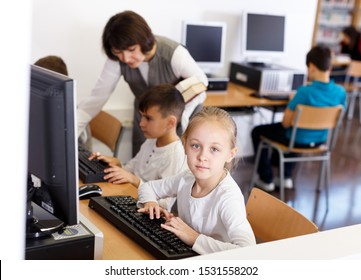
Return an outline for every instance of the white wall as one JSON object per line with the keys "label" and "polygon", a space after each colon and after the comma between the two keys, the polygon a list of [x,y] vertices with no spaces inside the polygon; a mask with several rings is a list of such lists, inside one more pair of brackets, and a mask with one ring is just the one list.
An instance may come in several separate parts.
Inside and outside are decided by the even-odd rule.
{"label": "white wall", "polygon": [[[0,1],[0,32],[2,39],[0,50],[1,96],[0,98],[2,106],[0,111],[1,135],[1,156],[2,160],[1,167],[1,188],[3,193],[0,205],[1,230],[0,233],[0,260],[3,260],[4,265],[14,260],[22,259],[24,256],[26,202],[25,195],[26,191],[27,159],[27,137],[29,77],[30,50],[31,28],[31,1],[13,0],[11,1]],[[6,275],[6,267],[4,271]]]}
{"label": "white wall", "polygon": [[[241,13],[246,10],[256,12],[282,14],[286,15],[286,29],[285,56],[278,63],[300,69],[305,69],[305,55],[311,45],[317,0],[302,1],[274,0],[245,0],[241,1],[227,0],[220,1],[198,0],[169,1],[165,0],[140,0],[136,1],[128,0],[119,1],[115,0],[94,0],[90,1],[82,0],[64,0],[60,1],[48,0],[34,0],[34,5],[32,35],[32,50],[31,54],[32,62],[43,56],[51,54],[59,55],[64,58],[69,68],[70,76],[77,80],[78,100],[84,98],[91,90],[95,83],[104,62],[105,56],[101,48],[101,38],[103,27],[111,16],[123,10],[133,10],[142,15],[149,24],[155,34],[159,34],[180,41],[182,20],[200,20],[223,21],[227,23],[227,36],[226,59],[225,65],[218,74],[228,76],[230,61],[241,61],[240,46]],[[127,123],[132,120],[132,106],[134,98],[128,87],[124,82],[120,82],[114,93],[103,108]],[[119,158],[123,161],[127,161],[131,156],[131,131],[129,128],[124,135],[125,139],[121,143]],[[107,152],[103,147],[96,144],[93,148],[102,152]]]}
{"label": "white wall", "polygon": [[[56,1],[52,0],[34,0],[34,8],[32,34],[32,51],[31,55],[33,62],[40,57],[50,54],[62,55],[68,65],[71,76],[77,80],[78,86],[78,98],[82,98],[90,92],[101,70],[105,57],[101,49],[101,36],[103,28],[109,17],[118,12],[128,9],[134,10],[143,16],[148,22],[154,33],[164,35],[179,41],[181,37],[181,24],[183,19],[194,20],[208,20],[225,21],[227,25],[227,37],[226,64],[220,73],[228,75],[229,62],[240,60],[239,37],[239,30],[242,11],[246,10],[282,14],[286,14],[286,55],[279,63],[294,67],[304,69],[304,57],[311,45],[312,35],[317,1],[259,0],[246,0],[242,1],[226,0],[221,1],[195,0],[170,1],[164,0],[140,0],[136,1],[128,0],[119,1],[115,0],[79,0],[75,1],[69,0]],[[122,87],[118,87],[121,94],[115,94],[107,104],[105,108],[112,109],[127,108],[132,107],[132,94]]]}

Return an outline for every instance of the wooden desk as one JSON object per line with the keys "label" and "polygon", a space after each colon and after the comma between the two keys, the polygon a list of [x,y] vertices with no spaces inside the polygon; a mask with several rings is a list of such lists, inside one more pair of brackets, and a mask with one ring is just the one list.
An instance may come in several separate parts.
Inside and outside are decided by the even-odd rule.
{"label": "wooden desk", "polygon": [[335,67],[345,67],[349,66],[349,65],[351,61],[350,57],[346,55],[339,55],[335,57],[332,61],[332,66]]}
{"label": "wooden desk", "polygon": [[[102,231],[104,236],[103,251],[103,260],[142,260],[155,259],[154,256],[149,253],[119,230],[104,218],[96,212],[88,207],[89,199],[84,200],[80,200],[79,207],[81,213],[101,231]],[[117,195],[130,195],[137,198],[137,189],[130,184],[116,185],[109,183],[97,183],[102,189],[104,196]]]}
{"label": "wooden desk", "polygon": [[225,109],[229,109],[231,108],[236,109],[240,109],[248,107],[274,107],[285,106],[288,102],[288,100],[272,100],[265,98],[259,98],[251,96],[251,95],[255,90],[230,82],[228,85],[227,91],[219,91],[221,92],[213,91],[207,92],[207,97],[204,103],[204,106],[212,106],[219,107]]}
{"label": "wooden desk", "polygon": [[[207,260],[214,259],[223,260],[238,259],[255,260],[259,259],[263,260],[272,259],[328,259],[361,257],[361,243],[359,238],[361,231],[361,224],[332,230],[277,241],[260,244],[253,246],[194,257],[196,259],[202,259]],[[89,200],[80,200],[80,212],[98,228],[104,233],[103,256],[103,260],[142,260],[155,259],[153,256],[116,228],[96,212],[88,207]],[[131,195],[137,198],[137,189],[130,184],[116,185],[108,183],[97,183],[103,189],[103,195]],[[312,250],[305,250],[305,248],[312,248]]]}

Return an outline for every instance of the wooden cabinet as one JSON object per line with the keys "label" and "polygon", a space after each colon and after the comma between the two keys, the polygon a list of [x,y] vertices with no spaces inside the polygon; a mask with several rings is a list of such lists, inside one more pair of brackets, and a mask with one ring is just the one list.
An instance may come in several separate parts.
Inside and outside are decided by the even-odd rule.
{"label": "wooden cabinet", "polygon": [[344,27],[352,25],[359,28],[360,26],[360,6],[361,0],[319,0],[318,3],[315,22],[313,38],[313,45],[320,44],[320,43],[328,45],[337,54],[340,50],[339,43],[339,39],[340,33]]}

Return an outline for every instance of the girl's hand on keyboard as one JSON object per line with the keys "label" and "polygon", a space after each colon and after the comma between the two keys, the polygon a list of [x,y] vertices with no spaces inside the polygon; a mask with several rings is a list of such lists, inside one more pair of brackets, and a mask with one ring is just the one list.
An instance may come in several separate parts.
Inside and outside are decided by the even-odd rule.
{"label": "girl's hand on keyboard", "polygon": [[185,243],[190,246],[193,246],[196,240],[200,234],[184,222],[181,218],[177,217],[173,217],[169,219],[167,219],[166,223],[162,224],[161,223],[161,227],[173,233],[180,239]]}
{"label": "girl's hand on keyboard", "polygon": [[138,208],[138,212],[149,214],[150,219],[154,219],[154,217],[158,219],[162,216],[167,220],[174,216],[173,215],[173,214],[168,212],[167,210],[159,206],[157,202],[156,202],[150,201],[152,202],[148,202],[144,203],[144,207],[139,209]]}

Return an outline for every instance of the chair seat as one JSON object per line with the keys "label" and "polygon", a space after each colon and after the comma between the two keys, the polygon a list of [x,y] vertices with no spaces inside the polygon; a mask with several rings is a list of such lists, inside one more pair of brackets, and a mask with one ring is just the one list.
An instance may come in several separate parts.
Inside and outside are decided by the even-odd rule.
{"label": "chair seat", "polygon": [[290,150],[288,146],[281,143],[277,142],[265,137],[261,137],[261,139],[268,143],[268,144],[278,148],[279,149],[283,152],[286,153],[291,153],[310,154],[321,154],[327,152],[328,150],[326,145],[322,145],[312,148],[300,148],[296,147],[291,149]]}

